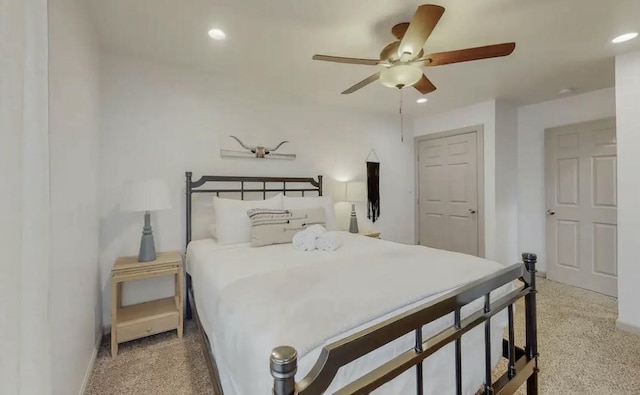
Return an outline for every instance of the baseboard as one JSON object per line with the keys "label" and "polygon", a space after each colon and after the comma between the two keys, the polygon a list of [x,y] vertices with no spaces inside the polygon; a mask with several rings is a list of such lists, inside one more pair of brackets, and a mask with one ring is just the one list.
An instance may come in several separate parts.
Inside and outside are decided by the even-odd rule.
{"label": "baseboard", "polygon": [[537,271],[536,274],[537,277],[544,278],[546,279],[547,278],[547,274],[546,271]]}
{"label": "baseboard", "polygon": [[101,344],[101,337],[96,343],[85,374],[79,393],[79,395],[84,395],[86,392],[87,386],[93,371],[97,357],[97,354]]}
{"label": "baseboard", "polygon": [[622,321],[618,318],[616,321],[616,327],[621,330],[627,332],[634,334],[640,335],[640,327],[635,325],[630,324]]}

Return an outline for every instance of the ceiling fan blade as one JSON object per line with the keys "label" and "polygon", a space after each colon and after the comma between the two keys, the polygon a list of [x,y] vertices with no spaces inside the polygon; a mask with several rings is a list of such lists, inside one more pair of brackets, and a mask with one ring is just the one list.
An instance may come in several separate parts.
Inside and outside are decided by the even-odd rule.
{"label": "ceiling fan blade", "polygon": [[369,65],[375,66],[380,64],[380,60],[376,59],[363,59],[353,58],[341,57],[322,55],[315,55],[311,58],[314,60],[317,60],[333,62],[342,63],[352,64]]}
{"label": "ceiling fan blade", "polygon": [[422,48],[446,9],[436,5],[420,5],[416,11],[408,28],[405,32],[397,52],[401,56],[406,53],[415,58]]}
{"label": "ceiling fan blade", "polygon": [[516,44],[512,42],[494,45],[445,52],[430,54],[419,60],[416,62],[422,62],[424,66],[436,66],[469,61],[506,56],[511,54],[514,50]]}
{"label": "ceiling fan blade", "polygon": [[426,94],[434,91],[437,89],[429,79],[423,74],[422,78],[416,83],[412,86],[422,94]]}
{"label": "ceiling fan blade", "polygon": [[403,22],[405,23],[400,23],[393,26],[391,32],[394,37],[398,40],[402,40],[410,24],[407,22]]}
{"label": "ceiling fan blade", "polygon": [[374,74],[367,78],[359,82],[348,89],[342,92],[342,94],[350,94],[379,79],[380,75],[380,71],[379,73]]}

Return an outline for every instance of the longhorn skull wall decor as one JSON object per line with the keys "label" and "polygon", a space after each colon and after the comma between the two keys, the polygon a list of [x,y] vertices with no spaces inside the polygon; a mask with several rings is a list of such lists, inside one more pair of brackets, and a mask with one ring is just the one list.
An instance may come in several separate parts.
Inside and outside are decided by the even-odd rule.
{"label": "longhorn skull wall decor", "polygon": [[226,158],[250,158],[273,159],[279,159],[292,160],[296,158],[296,154],[289,154],[273,153],[277,150],[284,144],[290,141],[282,141],[273,148],[262,146],[249,146],[245,144],[237,137],[231,135],[230,137],[237,141],[246,151],[238,151],[221,149],[221,157]]}

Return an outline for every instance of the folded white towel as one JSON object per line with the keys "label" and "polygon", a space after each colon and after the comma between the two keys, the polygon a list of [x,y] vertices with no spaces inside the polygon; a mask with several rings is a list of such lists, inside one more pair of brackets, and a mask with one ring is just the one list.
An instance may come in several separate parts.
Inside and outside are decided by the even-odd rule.
{"label": "folded white towel", "polygon": [[327,232],[327,229],[323,227],[324,226],[318,224],[314,224],[306,228],[305,231],[317,237]]}
{"label": "folded white towel", "polygon": [[342,246],[342,240],[338,232],[325,232],[316,239],[316,247],[318,250],[325,251],[329,252],[334,251]]}
{"label": "folded white towel", "polygon": [[305,230],[297,232],[293,237],[292,241],[293,245],[296,250],[307,251],[311,251],[316,249],[316,241],[317,237],[314,233],[310,232],[306,229]]}

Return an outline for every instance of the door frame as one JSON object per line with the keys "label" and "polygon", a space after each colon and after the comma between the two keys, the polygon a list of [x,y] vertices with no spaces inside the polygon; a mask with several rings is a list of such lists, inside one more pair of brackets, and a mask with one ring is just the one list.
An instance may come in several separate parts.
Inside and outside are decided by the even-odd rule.
{"label": "door frame", "polygon": [[419,182],[419,163],[418,159],[419,151],[419,144],[425,141],[454,136],[474,133],[476,134],[477,184],[478,207],[476,208],[477,212],[478,226],[478,256],[485,258],[485,219],[484,212],[485,208],[484,183],[484,126],[480,124],[472,126],[417,136],[414,139],[414,189],[415,193],[414,210],[415,226],[414,235],[416,244],[419,244],[420,227],[419,208],[420,193]]}

